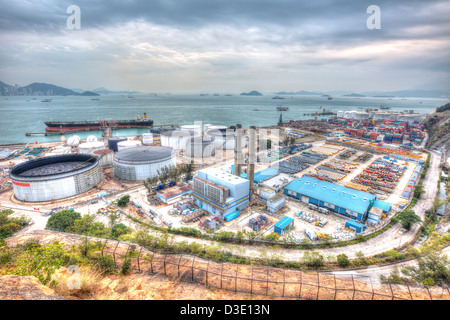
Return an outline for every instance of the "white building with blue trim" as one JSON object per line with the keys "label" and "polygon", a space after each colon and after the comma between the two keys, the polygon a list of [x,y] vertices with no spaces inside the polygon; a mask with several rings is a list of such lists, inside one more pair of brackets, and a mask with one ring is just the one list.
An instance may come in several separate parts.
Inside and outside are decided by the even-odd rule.
{"label": "white building with blue trim", "polygon": [[249,206],[249,189],[250,185],[249,180],[225,172],[215,168],[206,168],[198,171],[197,176],[194,177],[193,182],[193,195],[196,205],[212,214],[221,214],[222,218],[234,212],[240,212]]}

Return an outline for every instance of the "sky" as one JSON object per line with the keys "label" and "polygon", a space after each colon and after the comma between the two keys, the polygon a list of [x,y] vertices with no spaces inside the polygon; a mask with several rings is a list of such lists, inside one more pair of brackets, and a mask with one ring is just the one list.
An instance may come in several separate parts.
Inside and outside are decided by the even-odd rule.
{"label": "sky", "polygon": [[[0,81],[24,86],[33,82],[49,83],[69,88],[81,88],[88,91],[102,86],[112,90],[134,90],[146,92],[203,92],[236,93],[254,90],[262,92],[293,91],[323,91],[346,90],[354,92],[377,90],[388,91],[410,89],[450,89],[450,18],[450,3],[446,0],[399,0],[395,1],[377,0],[304,1],[296,0],[104,0],[16,0],[12,1],[0,0]],[[67,21],[73,13],[66,11],[71,4],[80,7],[80,29],[68,29]],[[369,29],[366,22],[374,13],[366,11],[371,4],[380,7],[379,29]]]}

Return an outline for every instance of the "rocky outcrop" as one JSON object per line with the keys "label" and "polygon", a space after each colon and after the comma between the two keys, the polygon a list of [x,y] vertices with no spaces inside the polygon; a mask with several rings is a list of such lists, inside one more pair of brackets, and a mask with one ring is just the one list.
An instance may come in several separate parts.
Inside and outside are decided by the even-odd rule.
{"label": "rocky outcrop", "polygon": [[6,276],[0,276],[0,300],[66,300],[65,298],[57,295],[55,291],[41,284],[37,278],[33,276],[26,276],[8,275]]}

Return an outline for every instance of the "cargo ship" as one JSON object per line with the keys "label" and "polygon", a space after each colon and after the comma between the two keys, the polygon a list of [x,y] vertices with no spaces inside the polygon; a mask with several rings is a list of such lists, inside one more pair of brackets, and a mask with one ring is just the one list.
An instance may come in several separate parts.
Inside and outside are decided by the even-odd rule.
{"label": "cargo ship", "polygon": [[138,114],[135,119],[131,120],[121,120],[105,119],[93,121],[72,121],[68,122],[58,121],[50,121],[44,122],[46,126],[46,132],[58,132],[62,133],[67,132],[86,131],[95,130],[103,130],[107,128],[116,129],[128,128],[145,127],[153,127],[153,120],[147,118],[146,112],[142,117]]}

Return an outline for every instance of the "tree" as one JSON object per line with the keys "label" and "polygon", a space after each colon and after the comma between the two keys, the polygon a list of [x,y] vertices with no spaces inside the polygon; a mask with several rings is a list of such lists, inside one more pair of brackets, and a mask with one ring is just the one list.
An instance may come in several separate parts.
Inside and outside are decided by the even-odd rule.
{"label": "tree", "polygon": [[421,221],[420,217],[416,215],[414,211],[410,210],[408,210],[401,212],[398,216],[398,218],[403,228],[407,230],[410,230],[413,225]]}
{"label": "tree", "polygon": [[159,179],[159,178],[155,176],[156,177],[152,177],[148,178],[144,181],[144,185],[147,189],[149,193],[152,193],[152,187],[154,187],[157,183]]}
{"label": "tree", "polygon": [[416,198],[420,198],[421,195],[425,193],[425,191],[422,185],[420,184],[419,184],[415,187],[413,196]]}
{"label": "tree", "polygon": [[124,275],[129,273],[131,266],[131,259],[128,257],[124,259],[121,269],[121,273],[124,274]]}
{"label": "tree", "polygon": [[129,233],[129,229],[123,224],[122,223],[114,225],[112,229],[112,233],[113,237],[117,238],[121,235],[128,233]]}
{"label": "tree", "polygon": [[166,166],[159,169],[157,171],[158,177],[162,185],[166,185],[165,184],[169,178],[169,170],[168,166]]}
{"label": "tree", "polygon": [[58,231],[65,231],[66,229],[67,228],[72,226],[77,219],[81,219],[81,214],[77,212],[70,210],[63,210],[61,211],[56,213],[51,216],[48,220],[46,226],[47,229]]}
{"label": "tree", "polygon": [[426,285],[450,286],[450,260],[448,256],[444,254],[437,252],[429,250],[425,255],[417,259],[417,265],[406,266],[401,269],[402,274],[410,278],[412,281]]}
{"label": "tree", "polygon": [[194,163],[191,159],[191,162],[183,165],[182,170],[181,168],[182,173],[184,173],[186,181],[188,181],[192,179],[192,173],[194,170]]}
{"label": "tree", "polygon": [[130,200],[130,196],[128,195],[126,195],[122,197],[117,201],[117,205],[121,207],[122,207],[126,206],[129,202]]}
{"label": "tree", "polygon": [[90,228],[92,225],[95,219],[95,215],[91,215],[89,214],[75,220],[72,225],[67,227],[65,231],[73,232],[79,234],[89,234]]}

